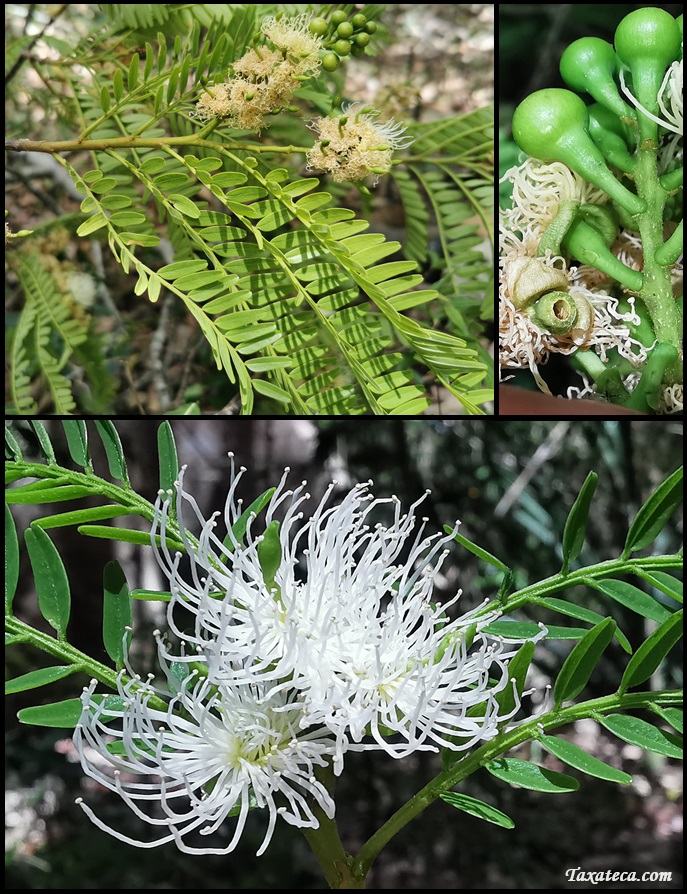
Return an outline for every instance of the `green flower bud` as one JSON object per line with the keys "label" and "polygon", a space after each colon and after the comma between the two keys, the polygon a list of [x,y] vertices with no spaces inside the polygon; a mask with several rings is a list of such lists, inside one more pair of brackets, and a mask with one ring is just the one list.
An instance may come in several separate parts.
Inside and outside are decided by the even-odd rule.
{"label": "green flower bud", "polygon": [[634,113],[621,97],[614,79],[619,69],[619,61],[611,45],[603,39],[592,37],[585,37],[577,40],[568,46],[561,57],[560,66],[561,75],[566,83],[578,92],[586,92],[604,106],[620,117],[635,117]]}
{"label": "green flower bud", "polygon": [[[679,27],[674,18],[664,10],[652,7],[635,10],[627,15],[617,27],[614,40],[616,54],[631,70],[633,92],[641,104],[655,115],[659,111],[657,97],[666,69],[679,57],[681,42],[681,35]],[[640,116],[640,122],[649,120],[644,116]],[[655,122],[651,122],[655,130]]]}
{"label": "green flower bud", "polygon": [[588,114],[584,102],[572,92],[554,87],[537,91],[526,98],[516,109],[513,120],[513,135],[520,148],[530,155],[543,161],[561,161],[591,183],[603,190],[614,200],[632,214],[639,214],[646,211],[646,202],[631,192],[616,179],[606,164],[601,152],[591,139],[588,130]]}

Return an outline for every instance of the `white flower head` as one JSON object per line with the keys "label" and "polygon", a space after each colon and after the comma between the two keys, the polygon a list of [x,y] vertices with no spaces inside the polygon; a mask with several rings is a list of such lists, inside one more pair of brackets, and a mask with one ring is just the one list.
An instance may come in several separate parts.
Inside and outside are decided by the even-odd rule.
{"label": "white flower head", "polygon": [[[369,493],[369,483],[355,485],[337,506],[329,506],[333,484],[307,521],[299,510],[306,498],[305,481],[293,492],[285,490],[286,472],[266,509],[265,536],[253,533],[253,519],[247,523],[244,544],[230,534],[228,546],[215,535],[216,516],[204,519],[193,497],[183,489],[183,469],[177,484],[177,513],[181,533],[191,564],[189,581],[180,570],[180,555],[172,556],[167,547],[169,500],[158,499],[152,539],[159,533],[162,545],[158,554],[172,591],[168,622],[188,646],[189,661],[205,661],[211,679],[233,685],[260,679],[289,691],[296,689],[304,705],[302,724],[323,725],[337,736],[335,771],[340,772],[346,749],[379,748],[396,757],[442,745],[461,750],[496,734],[498,725],[516,712],[501,716],[496,696],[510,685],[506,663],[514,650],[481,632],[499,613],[479,613],[481,608],[452,620],[447,614],[462,594],[439,607],[432,602],[434,581],[456,529],[446,535],[424,536],[425,518],[418,528],[415,511],[424,497],[402,515],[398,498],[374,499]],[[232,475],[224,515],[229,532],[238,525],[243,507],[234,499],[242,468],[236,475],[232,458]],[[190,506],[202,527],[196,546],[182,521],[185,506]],[[393,522],[388,526],[371,523],[382,507],[393,506]],[[179,612],[194,616],[191,634],[176,619]],[[274,516],[278,506],[286,511],[276,535]],[[265,547],[273,553],[273,568],[266,574]]]}
{"label": "white flower head", "polygon": [[403,135],[406,129],[404,124],[392,120],[382,123],[377,120],[381,112],[359,103],[342,104],[343,115],[318,118],[309,126],[318,133],[319,138],[308,154],[308,168],[328,171],[336,182],[357,182],[364,179],[371,173],[376,176],[387,172],[391,169],[393,150],[408,147],[414,139]]}
{"label": "white flower head", "polygon": [[[330,819],[334,814],[334,804],[324,785],[313,776],[316,767],[324,767],[333,751],[333,740],[326,730],[300,731],[301,706],[289,694],[257,684],[235,687],[213,683],[195,670],[185,673],[183,664],[170,665],[161,657],[172,691],[161,691],[136,678],[124,683],[120,675],[117,689],[124,706],[112,708],[102,697],[94,697],[95,679],[82,695],[83,712],[74,734],[74,742],[85,773],[121,797],[138,817],[163,830],[163,836],[153,841],[138,841],[106,825],[83,801],[78,801],[97,827],[130,844],[146,848],[174,841],[183,852],[201,854],[227,853],[237,847],[250,807],[269,810],[268,828],[258,854],[263,853],[269,843],[278,815],[294,826],[316,828],[319,824],[311,806],[316,802]],[[184,840],[187,833],[213,834],[232,816],[237,816],[234,834],[224,847],[193,847]],[[150,705],[162,698],[167,704],[166,711]]]}
{"label": "white flower head", "polygon": [[267,17],[262,21],[261,30],[275,46],[290,54],[300,61],[316,56],[323,46],[321,37],[310,32],[309,25],[312,16],[306,13],[295,17],[289,17],[283,16],[279,18],[272,16]]}

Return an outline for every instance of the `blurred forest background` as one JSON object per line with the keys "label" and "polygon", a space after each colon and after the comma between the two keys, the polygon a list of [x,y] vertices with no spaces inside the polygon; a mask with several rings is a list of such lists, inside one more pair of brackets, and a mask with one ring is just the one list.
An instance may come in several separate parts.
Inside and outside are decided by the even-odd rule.
{"label": "blurred forest background", "polygon": [[[248,501],[278,480],[285,465],[291,465],[293,480],[309,479],[314,504],[332,478],[344,488],[372,477],[376,496],[398,495],[406,507],[430,487],[432,492],[419,514],[428,516],[430,534],[459,517],[464,534],[514,568],[517,588],[559,571],[560,539],[565,518],[589,470],[597,470],[599,479],[581,563],[588,564],[619,555],[630,519],[654,488],[682,462],[681,423],[597,421],[519,422],[377,420],[374,425],[356,420],[225,420],[173,420],[181,464],[188,463],[187,486],[206,515],[223,505],[228,479],[227,450],[249,469],[241,495]],[[517,823],[512,831],[489,825],[438,802],[399,834],[379,857],[367,879],[370,889],[498,889],[567,888],[566,869],[674,872],[671,884],[637,883],[638,888],[680,887],[682,777],[675,762],[620,742],[590,720],[564,732],[593,754],[633,774],[633,786],[618,786],[564,769],[581,780],[579,792],[560,796],[513,789],[483,771],[472,776],[460,790],[498,806]],[[96,830],[73,800],[83,795],[101,818],[134,837],[150,838],[150,828],[139,822],[119,798],[85,781],[66,732],[18,725],[15,714],[22,706],[76,696],[86,680],[76,675],[42,690],[19,694],[6,700],[6,885],[12,889],[325,888],[325,884],[301,834],[282,822],[264,856],[254,857],[264,833],[265,817],[255,810],[236,852],[225,857],[183,855],[172,844],[142,852]],[[382,754],[351,754],[337,788],[337,818],[345,847],[354,852],[396,809],[440,770],[440,756],[423,753],[397,762]],[[101,659],[102,568],[111,557],[121,560],[131,587],[160,586],[150,550],[81,537],[69,528],[50,530],[65,563],[73,592],[69,642]],[[157,490],[156,422],[143,420],[117,422],[134,488],[152,500]],[[441,571],[439,598],[463,589],[462,612],[498,590],[499,576],[457,545]],[[534,709],[571,645],[554,641],[538,646],[532,678]],[[635,646],[648,634],[638,616],[600,602],[594,593],[578,587],[573,598],[605,615],[611,612]],[[609,648],[584,695],[594,697],[615,689],[627,657],[617,648]],[[13,646],[6,654],[6,676],[12,677],[54,662],[27,646]],[[24,554],[16,614],[40,627],[30,571]],[[147,632],[161,622],[149,603],[140,603],[135,621],[139,644],[151,640]],[[651,550],[674,552],[681,541],[681,518],[676,514]],[[652,685],[671,688],[681,683],[679,657],[675,654]],[[61,451],[57,460],[70,465],[59,421],[45,423]],[[27,455],[38,451],[27,423],[13,423]],[[96,473],[106,476],[107,462],[93,430],[91,440]],[[50,508],[14,507],[19,528]],[[554,758],[533,751],[517,754],[563,770]],[[144,675],[152,656],[140,648],[132,660]]]}

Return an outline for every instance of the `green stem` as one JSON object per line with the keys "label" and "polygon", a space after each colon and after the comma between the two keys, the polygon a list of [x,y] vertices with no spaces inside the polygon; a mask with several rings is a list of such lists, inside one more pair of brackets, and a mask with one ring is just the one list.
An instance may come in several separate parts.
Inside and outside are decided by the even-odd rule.
{"label": "green stem", "polygon": [[[36,629],[15,617],[11,615],[5,615],[5,630],[12,635],[20,638],[13,641],[30,644],[65,663],[75,667],[77,671],[87,674],[90,679],[95,679],[117,692],[117,679],[125,683],[132,679],[124,675],[120,675],[117,670],[104,665],[72,646],[66,641],[56,639],[49,634]],[[151,696],[148,700],[148,704],[155,709],[166,712],[169,708],[168,704],[156,696]]]}
{"label": "green stem", "polygon": [[[341,842],[335,820],[328,817],[318,804],[312,803],[313,812],[319,823],[319,827],[315,829],[305,828],[302,831],[320,865],[330,888],[334,889],[345,888],[364,888],[364,877],[354,876],[351,870],[352,857],[346,853]],[[334,788],[334,776],[331,764],[325,768],[317,768],[316,777],[323,782],[331,795]]]}
{"label": "green stem", "polygon": [[[682,338],[682,323],[673,292],[670,269],[657,262],[656,255],[663,243],[663,224],[666,193],[659,183],[657,167],[657,153],[654,143],[647,139],[641,143],[637,152],[637,163],[635,177],[638,195],[647,202],[647,211],[639,216],[638,225],[642,242],[644,264],[642,285],[639,294],[649,314],[657,339],[680,350]],[[664,381],[665,385],[682,381],[682,363],[676,360],[668,369]]]}
{"label": "green stem", "polygon": [[[618,574],[633,573],[635,568],[640,572],[644,570],[657,569],[682,569],[682,558],[679,554],[631,559],[617,558],[576,570],[567,574],[559,573],[511,594],[503,606],[503,613],[511,612],[546,595],[577,585],[584,585],[587,579],[600,579]],[[490,609],[485,606],[485,612]]]}
{"label": "green stem", "polygon": [[583,719],[617,710],[640,709],[653,705],[668,706],[678,706],[682,704],[682,691],[663,691],[650,693],[614,694],[568,707],[551,711],[544,715],[534,718],[484,745],[441,773],[432,780],[391,817],[362,847],[354,858],[353,871],[357,876],[364,877],[379,852],[400,830],[438,798],[442,792],[448,791],[490,761],[513,748],[535,737],[538,732],[545,731]]}
{"label": "green stem", "polygon": [[92,151],[125,148],[133,149],[142,148],[163,148],[168,146],[195,145],[213,149],[231,149],[244,150],[252,153],[271,152],[290,154],[298,152],[305,153],[310,152],[310,147],[286,146],[262,146],[251,143],[219,144],[202,138],[208,132],[205,130],[195,134],[177,137],[153,138],[144,138],[132,136],[88,140],[46,141],[20,140],[5,140],[6,151],[30,151],[57,154],[62,152],[84,150]]}

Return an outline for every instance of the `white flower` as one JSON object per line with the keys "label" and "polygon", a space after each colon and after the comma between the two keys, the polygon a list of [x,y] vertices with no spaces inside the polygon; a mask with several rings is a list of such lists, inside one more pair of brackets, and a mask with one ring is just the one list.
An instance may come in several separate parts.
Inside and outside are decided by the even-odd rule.
{"label": "white flower", "polygon": [[[215,684],[194,670],[184,675],[184,665],[170,665],[161,658],[172,692],[163,693],[139,679],[118,682],[119,696],[125,701],[122,708],[112,708],[100,697],[94,697],[95,680],[83,691],[83,714],[73,737],[85,773],[122,797],[137,816],[164,830],[163,836],[153,841],[138,841],[106,825],[79,799],[82,808],[97,826],[122,841],[145,848],[174,841],[183,852],[202,854],[230,853],[239,842],[251,806],[269,809],[268,829],[258,853],[263,853],[271,838],[278,815],[294,826],[316,828],[319,823],[312,810],[314,800],[331,819],[335,806],[325,786],[314,777],[314,768],[326,766],[334,744],[326,731],[316,730],[303,734],[299,729],[302,707],[291,695],[259,685],[235,687]],[[225,847],[190,847],[183,838],[197,829],[202,836],[216,832],[229,816],[239,815],[232,838]],[[150,706],[150,700],[162,697],[168,704],[166,711]],[[103,758],[113,770],[104,773]]]}
{"label": "white flower", "polygon": [[[158,555],[172,591],[168,622],[189,647],[189,656],[180,660],[205,662],[211,679],[233,684],[260,679],[298,691],[305,707],[301,723],[323,724],[337,736],[336,773],[340,772],[345,749],[379,748],[396,757],[441,745],[460,750],[495,735],[499,724],[514,714],[500,715],[496,696],[510,684],[506,661],[514,653],[500,640],[491,640],[481,631],[499,612],[477,615],[479,609],[450,621],[445,611],[456,605],[461,593],[441,607],[431,602],[435,576],[447,553],[443,549],[456,533],[423,537],[426,518],[416,531],[415,504],[402,516],[398,499],[372,499],[368,483],[354,486],[339,505],[327,508],[333,484],[308,520],[301,524],[305,481],[293,492],[285,490],[286,471],[266,510],[266,529],[274,539],[275,509],[286,507],[277,542],[269,547],[278,553],[273,580],[265,579],[260,553],[265,540],[253,532],[253,520],[248,522],[244,544],[235,540],[228,549],[214,533],[217,513],[205,521],[193,497],[184,490],[182,469],[177,485],[177,513],[182,537],[191,562],[190,582],[180,571],[181,555],[172,556],[166,545],[170,501],[158,498],[152,542],[158,532],[163,543]],[[228,531],[236,525],[243,507],[234,498],[243,469],[236,475],[232,457],[232,475],[224,513]],[[203,526],[196,546],[189,536],[182,518],[187,504]],[[395,518],[389,527],[369,524],[381,506],[392,504]],[[194,629],[190,634],[177,619],[180,607],[192,612]],[[389,742],[388,735],[399,734],[402,742]]]}
{"label": "white flower", "polygon": [[380,123],[377,119],[381,113],[360,103],[349,103],[342,106],[343,114],[339,116],[318,118],[309,126],[318,132],[318,140],[309,152],[307,158],[307,168],[328,171],[336,182],[357,182],[365,178],[371,173],[376,175],[387,172],[391,169],[393,150],[407,147],[413,142],[413,138],[403,136],[406,129],[402,123],[391,121]]}
{"label": "white flower", "polygon": [[661,123],[663,127],[681,136],[683,135],[683,59],[673,63],[667,71],[658,94],[658,104],[664,119]]}
{"label": "white flower", "polygon": [[277,18],[273,16],[266,17],[262,22],[261,30],[275,46],[299,59],[315,58],[317,53],[323,48],[322,38],[310,32],[309,27],[311,17],[308,13],[293,17],[285,17]]}

